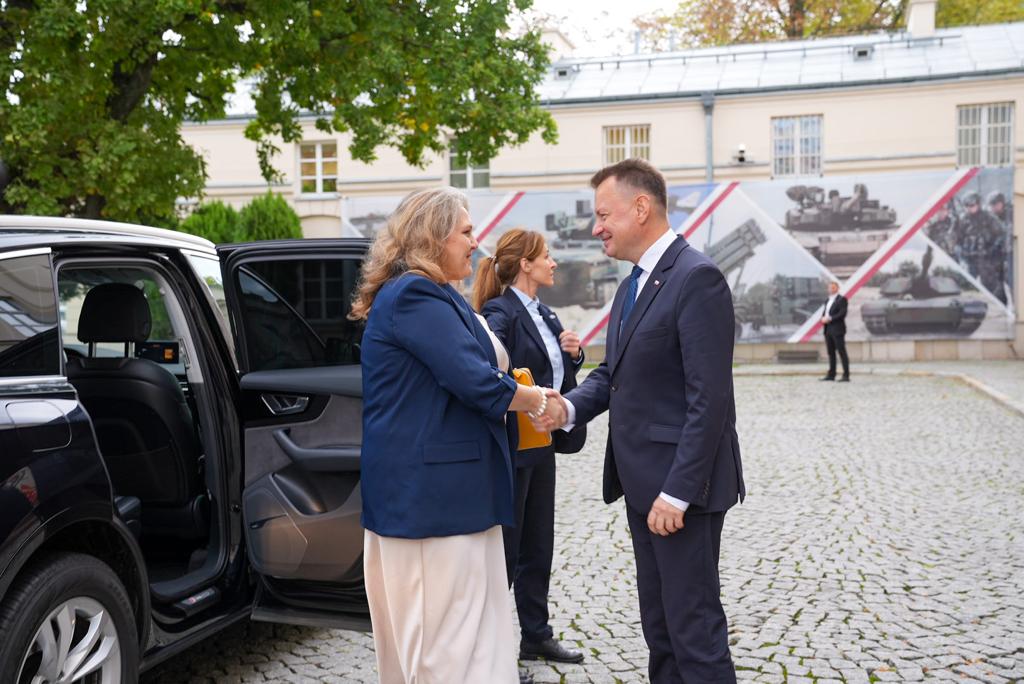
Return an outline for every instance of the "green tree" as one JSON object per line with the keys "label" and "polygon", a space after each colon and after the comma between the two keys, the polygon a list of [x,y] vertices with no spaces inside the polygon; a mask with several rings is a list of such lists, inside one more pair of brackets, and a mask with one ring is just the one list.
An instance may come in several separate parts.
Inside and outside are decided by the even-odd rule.
{"label": "green tree", "polygon": [[[674,45],[680,47],[698,47],[816,37],[883,30],[897,30],[905,26],[908,10],[908,0],[682,0],[675,10],[637,17],[633,22],[640,31],[645,48],[652,51],[666,50]],[[1024,20],[1024,4],[1019,0],[938,0],[936,14],[936,25],[940,27]]]}
{"label": "green tree", "polygon": [[184,143],[178,131],[183,120],[204,121],[224,116],[226,98],[238,88],[250,88],[257,111],[245,134],[258,143],[262,173],[269,180],[276,177],[274,139],[292,143],[300,139],[299,115],[313,114],[318,131],[352,133],[350,152],[356,160],[373,161],[378,146],[395,146],[411,164],[424,164],[428,151],[443,152],[449,135],[456,136],[459,151],[483,162],[502,147],[523,143],[537,130],[548,143],[557,139],[553,118],[541,108],[535,87],[543,77],[548,58],[537,31],[512,32],[508,23],[531,4],[528,0],[149,0],[0,0],[0,156],[9,177],[0,199],[0,210],[176,224],[175,198],[201,196],[206,174],[202,156]]}
{"label": "green tree", "polygon": [[298,238],[302,237],[300,218],[286,200],[279,195],[268,193],[253,200],[240,211],[239,230],[236,237],[238,241],[248,241]]}
{"label": "green tree", "polygon": [[239,213],[234,208],[219,201],[215,201],[202,204],[181,223],[180,229],[185,232],[204,237],[215,243],[224,243],[237,241],[241,228]]}

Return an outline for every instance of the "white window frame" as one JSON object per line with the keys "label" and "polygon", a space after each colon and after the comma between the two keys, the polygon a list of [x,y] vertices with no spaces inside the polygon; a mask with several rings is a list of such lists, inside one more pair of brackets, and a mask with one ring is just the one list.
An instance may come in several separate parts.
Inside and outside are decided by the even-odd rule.
{"label": "white window frame", "polygon": [[490,169],[489,162],[481,165],[474,165],[470,156],[466,154],[466,165],[457,165],[458,158],[455,149],[449,146],[448,159],[448,182],[450,186],[465,190],[490,189]]}
{"label": "white window frame", "polygon": [[[301,196],[333,196],[337,195],[338,169],[338,146],[336,140],[324,140],[320,141],[303,141],[298,144],[298,191]],[[313,147],[315,151],[315,156],[311,158],[303,158],[303,149]],[[325,173],[324,168],[326,163],[335,163],[335,171],[333,175]],[[324,145],[334,145],[334,156],[324,156]],[[311,163],[315,165],[313,174],[303,173],[303,165]],[[316,187],[312,191],[304,190],[304,183],[308,181],[314,181]],[[325,181],[333,181],[334,188],[325,190]]]}
{"label": "white window frame", "polygon": [[[786,177],[819,176],[823,175],[823,114],[811,114],[810,115],[780,116],[771,118],[770,127],[772,162],[772,178]],[[781,130],[783,126],[789,126],[788,132]]]}
{"label": "white window frame", "polygon": [[635,158],[650,161],[651,143],[651,124],[631,124],[629,125],[605,126],[602,132],[604,165],[606,166],[617,163],[626,159]]}
{"label": "white window frame", "polygon": [[956,113],[956,146],[958,166],[1011,166],[1014,162],[1014,139],[1013,132],[1015,111],[1013,101],[1004,102],[958,105]]}

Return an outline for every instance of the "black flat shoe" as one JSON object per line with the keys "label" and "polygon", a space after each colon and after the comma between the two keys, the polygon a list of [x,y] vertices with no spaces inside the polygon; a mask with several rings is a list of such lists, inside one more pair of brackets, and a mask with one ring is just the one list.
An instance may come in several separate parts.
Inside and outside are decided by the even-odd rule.
{"label": "black flat shoe", "polygon": [[570,650],[561,645],[556,639],[552,638],[539,643],[521,641],[519,660],[543,660],[566,663],[581,663],[584,659],[584,653]]}
{"label": "black flat shoe", "polygon": [[822,381],[835,381],[835,377],[831,376],[826,376],[819,379]]}
{"label": "black flat shoe", "polygon": [[848,376],[844,376],[839,379],[838,382],[850,382],[850,378]]}
{"label": "black flat shoe", "polygon": [[534,679],[532,675],[529,671],[525,670],[519,670],[519,684],[534,684]]}

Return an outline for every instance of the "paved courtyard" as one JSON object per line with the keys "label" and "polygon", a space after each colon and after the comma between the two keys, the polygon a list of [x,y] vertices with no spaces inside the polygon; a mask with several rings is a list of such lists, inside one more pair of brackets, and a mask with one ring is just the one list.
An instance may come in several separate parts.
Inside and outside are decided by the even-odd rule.
{"label": "paved courtyard", "polygon": [[[736,382],[740,437],[749,494],[746,503],[726,516],[721,563],[723,594],[739,678],[760,681],[1024,681],[1024,418],[968,387],[949,378],[858,376],[848,385],[818,382],[809,377],[737,377]],[[560,461],[556,551],[551,600],[556,636],[587,652],[586,663],[572,666],[529,665],[538,682],[646,682],[646,651],[639,625],[632,556],[622,505],[604,506],[599,495],[606,424],[594,424],[586,451]],[[376,682],[370,635],[330,630],[254,624],[237,627],[146,674],[143,682]]]}

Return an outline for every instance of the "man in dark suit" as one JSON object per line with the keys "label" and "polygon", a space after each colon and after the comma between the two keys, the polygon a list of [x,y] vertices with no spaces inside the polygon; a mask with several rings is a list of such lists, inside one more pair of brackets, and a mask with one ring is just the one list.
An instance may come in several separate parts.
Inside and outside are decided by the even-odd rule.
{"label": "man in dark suit", "polygon": [[600,170],[590,181],[595,190],[595,236],[602,240],[607,255],[636,264],[615,295],[606,334],[606,360],[566,397],[567,426],[588,421],[608,409],[609,431],[604,470],[604,500],[610,503],[623,496],[636,559],[638,591],[643,632],[650,651],[649,675],[653,684],[736,681],[729,649],[726,618],[720,600],[718,565],[721,535],[726,511],[745,495],[735,421],[732,369],[734,317],[730,288],[714,263],[670,230],[666,210],[666,185],[660,173],[645,161],[627,160]]}
{"label": "man in dark suit", "polygon": [[836,377],[836,358],[837,352],[842,362],[843,374],[839,382],[849,382],[849,361],[845,344],[847,303],[847,299],[839,293],[839,284],[832,280],[829,285],[830,296],[825,305],[822,318],[823,328],[829,361],[829,370],[827,375],[821,379],[825,381],[834,381]]}

